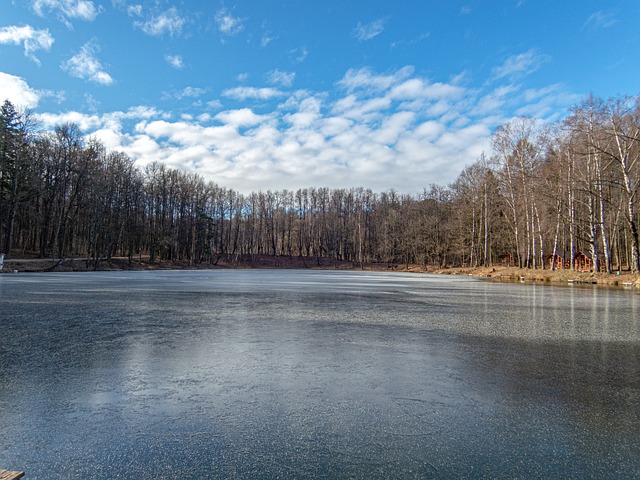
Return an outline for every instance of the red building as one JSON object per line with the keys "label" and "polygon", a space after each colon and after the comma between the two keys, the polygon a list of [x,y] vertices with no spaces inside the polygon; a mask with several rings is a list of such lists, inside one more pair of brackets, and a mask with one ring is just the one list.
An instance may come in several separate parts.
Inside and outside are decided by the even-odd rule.
{"label": "red building", "polygon": [[574,269],[577,271],[586,272],[590,272],[593,268],[592,264],[592,260],[590,256],[581,251],[576,253],[573,260],[574,262]]}

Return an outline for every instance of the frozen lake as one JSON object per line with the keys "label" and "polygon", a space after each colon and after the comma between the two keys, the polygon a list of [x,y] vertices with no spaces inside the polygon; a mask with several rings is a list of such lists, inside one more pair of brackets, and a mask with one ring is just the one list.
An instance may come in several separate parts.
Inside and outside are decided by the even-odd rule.
{"label": "frozen lake", "polygon": [[258,270],[0,274],[0,468],[27,471],[26,479],[209,478],[640,478],[640,295],[636,292],[611,289],[500,284],[461,277],[359,272]]}

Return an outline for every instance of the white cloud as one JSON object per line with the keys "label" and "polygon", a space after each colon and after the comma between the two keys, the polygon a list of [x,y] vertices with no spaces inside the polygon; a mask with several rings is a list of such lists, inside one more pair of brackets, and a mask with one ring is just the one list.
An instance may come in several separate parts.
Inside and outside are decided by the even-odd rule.
{"label": "white cloud", "polygon": [[64,103],[66,100],[66,93],[63,91],[56,91],[50,90],[44,89],[46,90],[39,90],[38,92],[41,98],[51,98],[55,103],[60,104]]}
{"label": "white cloud", "polygon": [[360,41],[367,41],[372,39],[379,35],[384,31],[385,19],[380,19],[373,22],[364,25],[360,23],[355,27],[352,33],[355,38]]}
{"label": "white cloud", "polygon": [[555,84],[537,89],[525,89],[522,95],[523,105],[515,111],[517,115],[528,116],[535,118],[544,118],[548,121],[555,121],[560,119],[561,113],[567,105],[574,105],[578,103],[582,97],[576,94],[568,93],[563,84]]}
{"label": "white cloud", "polygon": [[142,16],[143,9],[142,5],[138,4],[134,5],[129,5],[126,10],[128,15],[134,17],[132,16],[138,17]]}
{"label": "white cloud", "polygon": [[294,62],[299,63],[303,62],[307,57],[309,53],[307,48],[306,47],[302,47],[300,48],[296,48],[289,51],[289,55]]}
{"label": "white cloud", "polygon": [[423,41],[431,37],[431,32],[425,32],[407,40],[405,39],[392,42],[390,46],[393,50],[404,46],[409,46],[414,45]]}
{"label": "white cloud", "polygon": [[[382,75],[367,70],[353,71],[345,76],[345,86],[358,87],[340,97],[332,99],[324,93],[294,92],[268,115],[259,115],[249,108],[219,112],[212,120],[220,125],[207,126],[186,122],[155,121],[142,125],[138,133],[144,136],[144,144],[155,157],[138,154],[141,165],[155,158],[162,158],[172,167],[196,171],[224,185],[244,191],[268,188],[297,188],[311,184],[344,187],[361,185],[379,190],[393,188],[416,193],[431,182],[444,183],[452,180],[463,166],[473,161],[488,146],[492,122],[452,123],[460,118],[472,93],[457,85],[430,82],[423,78],[411,77],[412,69],[402,69]],[[445,102],[446,106],[437,117],[427,119],[428,111],[399,111],[396,106],[413,101],[429,101],[433,106]],[[239,98],[266,98],[265,89],[236,90],[226,95]]]}
{"label": "white cloud", "polygon": [[179,70],[184,68],[184,61],[182,56],[180,55],[173,55],[167,54],[164,58],[167,63],[172,67]]}
{"label": "white cloud", "polygon": [[347,118],[359,121],[365,123],[377,121],[384,116],[392,104],[391,99],[385,96],[361,99],[354,95],[350,95],[335,102],[332,109],[332,113],[341,115]]}
{"label": "white cloud", "polygon": [[112,151],[116,150],[118,151],[122,150],[122,135],[115,131],[111,130],[107,128],[108,129],[99,129],[92,132],[91,136],[100,142],[108,151]]}
{"label": "white cloud", "polygon": [[263,122],[267,117],[255,114],[253,111],[247,108],[246,108],[221,112],[215,116],[215,119],[220,121],[225,124],[235,127],[245,127],[254,126]]}
{"label": "white cloud", "polygon": [[170,36],[179,35],[187,21],[186,17],[182,16],[175,7],[171,7],[163,12],[152,16],[145,21],[135,21],[133,25],[139,28],[148,35],[153,36],[161,36],[168,33]]}
{"label": "white cloud", "polygon": [[295,72],[286,72],[276,69],[268,72],[267,77],[269,83],[273,85],[279,85],[285,87],[291,87],[296,76]]}
{"label": "white cloud", "polygon": [[308,98],[299,103],[297,109],[292,113],[286,114],[283,118],[291,127],[292,131],[296,131],[300,132],[310,129],[314,131],[326,131],[326,127],[322,127],[321,103],[318,98]]}
{"label": "white cloud", "polygon": [[121,150],[132,158],[137,160],[139,165],[143,166],[151,162],[164,160],[167,156],[163,151],[163,148],[155,141],[146,135],[136,135],[129,138],[125,136],[122,140],[124,141],[121,146]]}
{"label": "white cloud", "polygon": [[476,101],[474,106],[471,108],[469,113],[475,116],[485,116],[490,115],[494,112],[499,111],[503,108],[510,99],[516,96],[518,89],[515,85],[507,85],[505,86],[501,86],[480,96]]}
{"label": "white cloud", "polygon": [[16,26],[0,27],[0,44],[14,44],[16,45],[23,44],[25,56],[31,59],[39,65],[41,61],[33,54],[38,50],[42,50],[49,51],[54,42],[54,40],[48,29],[42,30],[37,30],[28,25],[20,27]]}
{"label": "white cloud", "polygon": [[97,112],[98,109],[100,105],[100,102],[92,95],[88,93],[84,94],[85,99],[85,103],[88,109],[93,112]]}
{"label": "white cloud", "polygon": [[414,69],[410,66],[406,66],[389,75],[381,75],[373,73],[371,69],[365,67],[358,69],[349,69],[344,76],[338,83],[338,85],[350,92],[360,89],[379,91],[385,90],[395,85],[400,81],[410,77],[413,73]]}
{"label": "white cloud", "polygon": [[12,75],[2,72],[0,72],[0,98],[0,103],[7,99],[17,106],[27,108],[35,108],[37,105],[42,95],[39,91],[32,89],[23,78]]}
{"label": "white cloud", "polygon": [[137,106],[129,108],[125,113],[121,114],[123,118],[141,119],[149,119],[160,115],[161,113],[155,107],[145,106]]}
{"label": "white cloud", "polygon": [[61,68],[69,73],[71,76],[103,85],[111,85],[115,82],[110,75],[104,71],[103,67],[95,55],[97,52],[98,48],[93,42],[89,42],[82,46],[80,53],[76,54],[66,61],[62,63]]}
{"label": "white cloud", "polygon": [[242,31],[244,27],[243,25],[244,19],[238,17],[234,17],[227,9],[223,7],[218,10],[215,16],[215,20],[217,24],[219,31],[223,34],[228,36],[232,36],[237,34]]}
{"label": "white cloud", "polygon": [[37,16],[45,17],[45,10],[57,12],[58,18],[62,21],[69,27],[71,27],[70,20],[74,20],[93,21],[102,12],[102,7],[95,5],[93,1],[89,0],[32,0],[32,7]]}
{"label": "white cloud", "polygon": [[285,93],[277,89],[271,88],[240,87],[239,87],[234,88],[223,91],[222,95],[229,98],[243,101],[248,99],[267,100],[277,97],[282,97]]}
{"label": "white cloud", "polygon": [[459,86],[443,83],[430,83],[424,79],[412,78],[401,83],[393,87],[390,92],[391,98],[399,100],[434,99],[440,99],[460,96],[464,93],[464,89]]}
{"label": "white cloud", "polygon": [[147,121],[165,115],[153,107],[145,106],[134,106],[125,111],[116,111],[101,115],[95,114],[88,114],[72,111],[57,114],[47,113],[36,114],[36,116],[43,128],[50,130],[63,123],[76,123],[84,133],[93,137],[103,142],[106,148],[110,150],[122,150],[125,146],[137,141],[136,135],[125,133],[124,122]]}
{"label": "white cloud", "polygon": [[[476,89],[462,86],[459,77],[447,82],[433,82],[416,74],[410,66],[398,70],[379,73],[369,69],[349,70],[338,83],[342,89],[332,92],[298,90],[289,94],[274,88],[238,88],[225,91],[223,96],[239,100],[256,99],[261,102],[260,109],[270,106],[266,115],[253,108],[227,109],[213,113],[191,111],[178,119],[154,108],[142,106],[125,112],[81,116],[72,112],[63,115],[46,117],[47,125],[67,119],[80,124],[111,148],[117,148],[128,154],[141,166],[161,160],[170,167],[197,173],[220,184],[244,192],[269,189],[293,189],[309,186],[347,187],[362,186],[379,191],[391,189],[415,194],[431,183],[445,185],[455,179],[463,167],[476,160],[483,151],[489,152],[491,132],[521,108],[523,112],[553,118],[553,113],[574,100],[560,84],[538,89],[524,89],[518,85],[485,85]],[[180,92],[185,97],[202,95],[203,91],[193,86]],[[220,109],[222,104],[215,100],[209,107]]]}
{"label": "white cloud", "polygon": [[195,98],[199,97],[205,93],[206,93],[206,89],[201,88],[197,87],[190,87],[190,86],[185,88],[175,96],[179,99],[188,98]]}
{"label": "white cloud", "polygon": [[162,98],[166,100],[167,99],[185,100],[186,99],[194,99],[193,106],[202,106],[202,102],[198,99],[208,91],[204,88],[188,86],[178,91],[164,92]]}
{"label": "white cloud", "polygon": [[599,10],[590,15],[581,28],[592,30],[600,29],[609,28],[616,24],[617,20],[614,12],[608,11]]}
{"label": "white cloud", "polygon": [[503,78],[508,78],[512,80],[526,76],[536,71],[545,63],[550,62],[550,57],[533,49],[526,52],[508,57],[502,65],[495,67],[492,71],[492,79],[497,80]]}
{"label": "white cloud", "polygon": [[400,111],[385,118],[380,127],[375,139],[382,144],[394,144],[402,137],[405,132],[411,131],[414,127],[414,122],[417,115],[413,112]]}
{"label": "white cloud", "polygon": [[260,44],[263,48],[269,45],[275,38],[270,32],[266,32],[262,35]]}
{"label": "white cloud", "polygon": [[98,115],[90,115],[74,111],[71,111],[60,114],[43,113],[37,115],[37,117],[44,127],[50,129],[58,125],[65,123],[70,123],[77,124],[82,132],[90,132],[95,130],[102,126],[103,123],[101,119]]}

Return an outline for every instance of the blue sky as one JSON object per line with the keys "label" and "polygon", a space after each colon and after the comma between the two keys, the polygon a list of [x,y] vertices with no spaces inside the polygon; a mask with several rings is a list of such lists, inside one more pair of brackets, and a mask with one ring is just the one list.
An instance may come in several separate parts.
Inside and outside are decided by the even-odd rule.
{"label": "blue sky", "polygon": [[589,1],[507,0],[306,1],[33,0],[0,0],[0,96],[35,111],[44,129],[69,121],[79,124],[83,132],[99,139],[110,149],[124,151],[142,166],[155,160],[185,171],[193,171],[221,185],[244,192],[315,186],[391,189],[414,194],[433,183],[446,185],[484,152],[490,154],[490,134],[496,127],[517,115],[529,115],[546,122],[556,121],[590,92],[602,97],[640,94],[640,0]]}

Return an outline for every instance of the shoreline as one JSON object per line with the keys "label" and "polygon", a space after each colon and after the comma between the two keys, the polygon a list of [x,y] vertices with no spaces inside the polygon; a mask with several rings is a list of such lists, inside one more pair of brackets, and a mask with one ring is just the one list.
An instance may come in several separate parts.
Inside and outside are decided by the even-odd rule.
{"label": "shoreline", "polygon": [[558,269],[553,271],[549,269],[526,269],[511,267],[494,266],[496,267],[487,267],[467,268],[463,267],[444,269],[439,269],[430,273],[457,275],[465,275],[490,279],[496,281],[507,281],[527,283],[560,284],[582,284],[615,287],[640,287],[640,276],[627,271],[611,274],[600,272],[580,272],[567,269]]}
{"label": "shoreline", "polygon": [[488,267],[458,267],[440,268],[418,265],[390,265],[386,263],[354,264],[353,262],[334,260],[326,257],[315,257],[256,255],[219,255],[211,262],[192,265],[187,261],[157,260],[151,263],[147,257],[135,257],[130,261],[125,257],[114,257],[110,261],[104,260],[100,262],[97,268],[87,262],[87,258],[69,258],[65,260],[29,258],[17,258],[5,259],[3,269],[0,274],[6,274],[26,272],[58,272],[132,270],[197,270],[220,269],[303,269],[386,271],[449,275],[460,275],[491,279],[497,281],[555,284],[567,284],[571,283],[640,288],[640,276],[627,271],[613,274],[598,272],[579,272],[566,269],[560,269],[553,271],[549,269],[524,269],[500,266]]}

